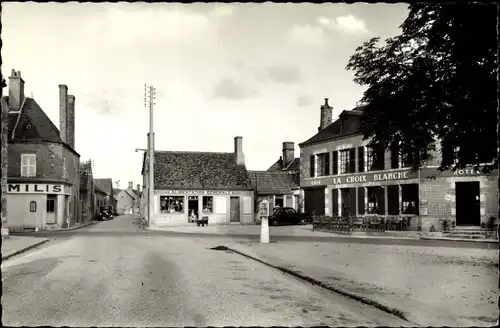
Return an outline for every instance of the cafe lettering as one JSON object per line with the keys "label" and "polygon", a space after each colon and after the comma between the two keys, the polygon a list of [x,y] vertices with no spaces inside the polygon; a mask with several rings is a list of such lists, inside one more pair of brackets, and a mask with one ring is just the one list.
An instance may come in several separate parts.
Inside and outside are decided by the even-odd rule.
{"label": "cafe lettering", "polygon": [[379,173],[371,174],[355,175],[336,177],[332,178],[332,184],[336,185],[339,184],[343,184],[362,183],[371,182],[386,181],[401,180],[410,179],[409,171],[398,171],[400,172]]}
{"label": "cafe lettering", "polygon": [[64,189],[63,185],[51,184],[8,184],[7,193],[29,193],[52,194],[64,194]]}

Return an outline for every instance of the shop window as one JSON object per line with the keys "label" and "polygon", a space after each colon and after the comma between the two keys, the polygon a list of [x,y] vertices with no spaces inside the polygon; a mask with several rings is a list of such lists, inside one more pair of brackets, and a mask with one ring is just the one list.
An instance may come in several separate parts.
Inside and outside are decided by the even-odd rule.
{"label": "shop window", "polygon": [[55,199],[47,199],[46,204],[46,208],[48,213],[54,213],[55,211]]}
{"label": "shop window", "polygon": [[202,203],[203,201],[203,213],[213,213],[213,196],[203,196]]}
{"label": "shop window", "polygon": [[366,213],[369,214],[378,214],[382,215],[385,214],[385,208],[384,189],[381,187],[368,187],[367,190],[368,195],[367,199],[368,198]]}
{"label": "shop window", "polygon": [[21,154],[21,176],[24,177],[36,177],[36,154]]}
{"label": "shop window", "polygon": [[418,184],[406,184],[401,186],[402,192],[402,206],[401,211],[403,214],[407,214],[418,215],[419,202],[418,195]]}
{"label": "shop window", "polygon": [[343,150],[339,151],[340,159],[340,173],[354,173],[355,171],[355,158],[354,154],[355,150],[353,147],[353,149]]}
{"label": "shop window", "polygon": [[318,162],[318,176],[327,176],[330,174],[329,170],[330,162],[329,153],[323,153],[318,155],[317,154]]}
{"label": "shop window", "polygon": [[184,213],[184,197],[182,196],[160,196],[160,213]]}

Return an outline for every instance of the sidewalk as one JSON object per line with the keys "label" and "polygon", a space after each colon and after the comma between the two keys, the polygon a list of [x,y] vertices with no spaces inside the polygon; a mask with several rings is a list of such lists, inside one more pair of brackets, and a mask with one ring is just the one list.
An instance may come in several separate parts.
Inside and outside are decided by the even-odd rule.
{"label": "sidewalk", "polygon": [[[421,237],[419,232],[413,231],[397,231],[375,232],[353,232],[350,234],[344,234],[321,230],[313,230],[311,225],[305,225],[303,226],[270,226],[269,230],[272,241],[272,236],[291,236],[329,238],[350,238],[373,239],[389,239],[416,240],[420,239],[433,240],[453,241],[498,243],[498,240],[490,239],[471,239],[449,238],[426,236]],[[259,236],[261,229],[260,225],[235,225],[230,224],[226,225],[210,225],[203,227],[199,227],[195,225],[172,226],[158,227],[152,227],[146,228],[147,230],[173,232],[175,233],[224,235],[228,236],[233,235],[250,235]]]}
{"label": "sidewalk", "polygon": [[48,241],[50,239],[45,238],[26,236],[14,236],[10,235],[8,239],[2,239],[1,251],[2,255],[2,260],[5,260],[15,255],[17,255],[42,244]]}
{"label": "sidewalk", "polygon": [[98,222],[99,221],[92,221],[85,223],[72,226],[73,227],[64,228],[48,229],[45,231],[70,231],[80,229],[86,227],[90,225],[92,225]]}
{"label": "sidewalk", "polygon": [[388,245],[336,244],[318,242],[309,244],[288,242],[265,244],[236,244],[226,245],[232,250],[253,257],[273,266],[289,270],[319,283],[342,294],[352,296],[401,314],[412,323],[425,326],[492,326],[498,321],[498,255],[496,250],[464,249]]}

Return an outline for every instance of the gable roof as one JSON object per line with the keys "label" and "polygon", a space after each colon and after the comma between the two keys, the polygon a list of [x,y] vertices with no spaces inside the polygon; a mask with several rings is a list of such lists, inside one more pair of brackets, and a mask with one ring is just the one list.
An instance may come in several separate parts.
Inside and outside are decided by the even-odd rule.
{"label": "gable roof", "polygon": [[135,193],[131,193],[131,191],[127,189],[123,190],[124,192],[134,200],[135,200],[136,196]]}
{"label": "gable roof", "polygon": [[291,162],[289,163],[287,167],[283,168],[282,167],[282,158],[280,157],[272,166],[267,169],[268,172],[290,171],[294,172],[298,172],[300,168],[300,158],[296,158]]}
{"label": "gable roof", "polygon": [[[58,143],[64,143],[60,136],[60,133],[58,129],[33,98],[25,97],[23,106],[21,111],[9,112],[8,117],[8,123],[9,141],[25,141],[29,140],[38,141],[44,141]],[[8,96],[3,96],[4,100],[8,103]]]}
{"label": "gable roof", "polygon": [[108,178],[104,178],[106,179],[94,179],[94,184],[97,186],[107,194],[105,195],[113,196],[112,179]]}
{"label": "gable roof", "polygon": [[[100,187],[97,183],[94,183],[94,191],[100,193],[105,194],[103,195],[108,195],[108,193]],[[93,181],[95,182],[95,180]]]}
{"label": "gable roof", "polygon": [[113,192],[114,196],[118,195],[122,190],[117,188],[113,188]]}
{"label": "gable roof", "polygon": [[154,186],[156,190],[177,188],[182,189],[215,189],[252,190],[252,185],[245,166],[236,164],[234,153],[210,152],[193,152],[171,151],[155,151],[154,172]]}
{"label": "gable roof", "polygon": [[253,186],[255,191],[259,194],[291,194],[291,188],[298,187],[292,175],[287,172],[254,171],[248,171]]}
{"label": "gable roof", "polygon": [[341,119],[347,117],[351,117],[356,120],[357,120],[362,113],[366,105],[361,105],[363,106],[358,106],[353,109],[349,111],[345,110],[339,115],[339,118],[325,128],[321,130],[309,139],[299,144],[299,148],[300,147],[310,144],[316,143],[329,140],[341,138],[347,136],[361,133],[359,129],[345,133],[341,132]]}

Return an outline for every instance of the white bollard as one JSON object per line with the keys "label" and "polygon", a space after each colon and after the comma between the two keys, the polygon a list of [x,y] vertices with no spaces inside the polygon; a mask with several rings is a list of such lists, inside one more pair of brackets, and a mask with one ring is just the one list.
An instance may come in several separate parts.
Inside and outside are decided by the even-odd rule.
{"label": "white bollard", "polygon": [[260,243],[268,243],[270,242],[269,237],[269,228],[268,217],[266,216],[262,216],[261,219],[261,228]]}

